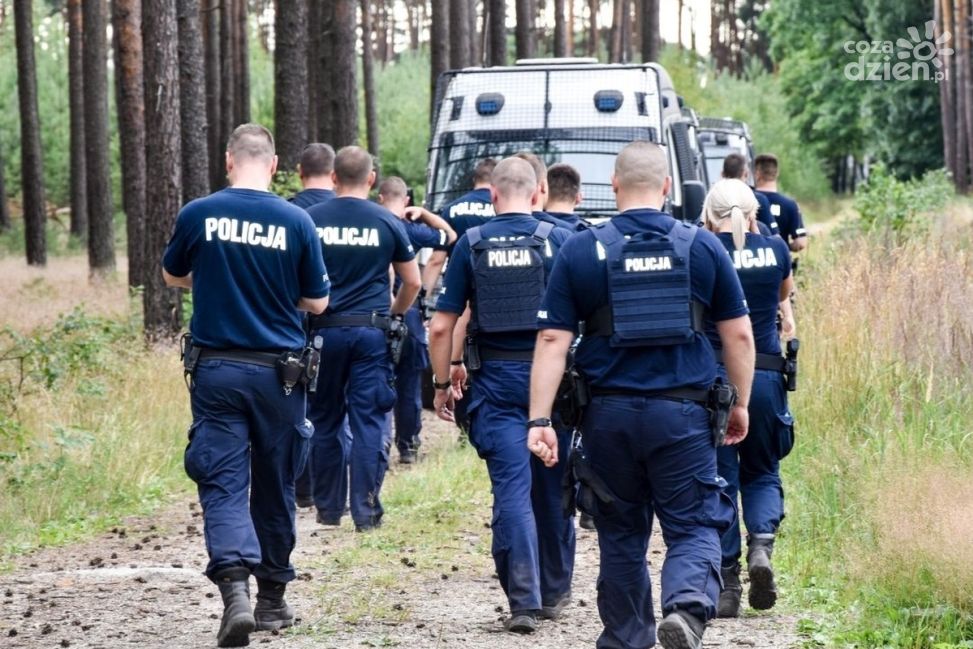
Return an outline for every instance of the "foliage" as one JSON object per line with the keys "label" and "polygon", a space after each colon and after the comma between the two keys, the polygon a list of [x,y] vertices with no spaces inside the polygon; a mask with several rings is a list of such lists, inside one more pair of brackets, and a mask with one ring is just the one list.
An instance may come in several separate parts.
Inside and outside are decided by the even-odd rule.
{"label": "foliage", "polygon": [[302,186],[299,174],[294,171],[278,171],[274,177],[270,190],[278,195],[288,199],[302,190]]}
{"label": "foliage", "polygon": [[946,205],[954,190],[944,170],[929,171],[920,179],[901,181],[892,176],[884,165],[876,165],[872,170],[866,183],[860,187],[856,195],[854,205],[866,230],[886,230],[900,236],[928,224],[928,218],[921,221],[920,217],[936,214]]}
{"label": "foliage", "polygon": [[[427,55],[414,53],[401,55],[396,61],[383,68],[377,68],[376,81],[381,148],[380,155],[380,168],[383,176],[396,175],[402,177],[417,193],[417,201],[421,201],[425,191],[427,150],[429,139],[429,59]],[[362,120],[360,141],[364,141],[364,124]]]}

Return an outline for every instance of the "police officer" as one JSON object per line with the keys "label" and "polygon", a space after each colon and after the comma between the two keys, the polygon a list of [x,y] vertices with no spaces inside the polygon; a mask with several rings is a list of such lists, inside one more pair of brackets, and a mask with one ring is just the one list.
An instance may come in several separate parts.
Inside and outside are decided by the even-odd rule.
{"label": "police officer", "polygon": [[[762,234],[768,235],[777,233],[778,226],[771,212],[769,200],[762,192],[752,190],[758,205],[756,220]],[[721,175],[725,179],[737,179],[749,184],[749,169],[746,158],[742,155],[737,153],[730,153],[724,160]]]}
{"label": "police officer", "polygon": [[796,253],[805,249],[807,245],[807,234],[800,209],[796,201],[778,191],[779,163],[777,157],[771,154],[761,154],[756,157],[755,164],[756,190],[766,196],[770,205],[770,212],[778,224],[777,234],[787,243],[791,251]]}
{"label": "police officer", "polygon": [[553,216],[545,211],[549,196],[549,187],[547,179],[547,167],[539,156],[529,151],[520,151],[515,156],[528,162],[532,167],[538,180],[538,189],[535,201],[532,207],[532,215],[539,221],[550,223],[558,227],[574,231],[575,227],[570,223]]}
{"label": "police officer", "polygon": [[[793,418],[787,406],[784,364],[776,322],[779,302],[785,302],[793,287],[788,248],[781,238],[750,233],[757,205],[745,184],[737,180],[721,180],[711,188],[704,206],[707,227],[714,232],[730,254],[741,281],[750,311],[756,347],[756,368],[749,407],[749,435],[737,445],[721,447],[718,451],[719,473],[729,482],[727,492],[734,501],[741,495],[748,536],[749,603],[755,609],[770,609],[776,601],[777,592],[771,563],[775,534],[784,516],[783,495],[779,464],[793,446]],[[742,589],[739,581],[741,548],[739,518],[735,517],[734,523],[722,538],[722,568],[723,586],[718,607],[719,617],[738,617]],[[715,350],[721,350],[721,340],[711,331],[710,338]],[[793,334],[794,326],[792,322],[784,328]]]}
{"label": "police officer", "polygon": [[[498,215],[485,224],[467,231],[456,244],[430,329],[430,350],[433,363],[436,413],[445,420],[453,420],[452,401],[463,392],[463,350],[452,342],[457,321],[470,303],[472,313],[467,331],[473,342],[466,352],[473,378],[469,410],[471,421],[469,439],[486,463],[493,489],[492,552],[501,585],[508,598],[511,614],[504,624],[509,632],[530,633],[537,628],[537,617],[555,619],[570,600],[574,557],[574,521],[564,515],[560,501],[559,478],[532,459],[526,445],[528,383],[536,331],[536,312],[557,249],[572,233],[535,219],[529,214],[537,193],[537,180],[529,164],[515,157],[502,160],[493,171],[491,193]],[[461,368],[449,381],[451,363]]]}
{"label": "police officer", "polygon": [[[294,624],[294,611],[284,600],[285,585],[296,576],[289,559],[295,543],[294,478],[304,465],[311,428],[305,417],[305,391],[301,383],[286,388],[276,370],[285,353],[299,359],[305,342],[301,312],[322,313],[328,304],[329,284],[313,224],[305,212],[268,192],[277,162],[272,135],[262,126],[246,123],[231,133],[225,157],[231,187],[187,204],[181,211],[163,260],[163,274],[167,285],[193,289],[193,310],[190,351],[192,425],[184,460],[187,473],[198,485],[209,562],[205,574],[219,586],[225,607],[217,639],[220,647],[246,646],[252,630],[274,630]],[[248,577],[255,575],[258,588],[256,608],[251,612]]]}
{"label": "police officer", "polygon": [[[408,337],[405,342],[399,363],[395,366],[396,398],[393,414],[395,429],[394,441],[399,454],[399,462],[403,464],[415,463],[421,442],[422,410],[421,378],[423,370],[429,367],[428,346],[423,309],[424,298],[422,293],[406,313],[405,322],[408,328]],[[409,208],[408,187],[401,178],[392,175],[380,183],[378,197],[379,203],[402,221],[414,250],[442,245],[452,245],[456,239],[456,234],[442,218],[421,208]],[[421,224],[407,219],[407,213],[425,221]]]}
{"label": "police officer", "polygon": [[583,198],[581,191],[581,180],[579,172],[573,166],[563,163],[558,163],[550,167],[547,171],[548,198],[545,210],[548,214],[570,225],[577,231],[587,229],[588,225],[580,216],[575,213],[575,208],[582,202]]}
{"label": "police officer", "polygon": [[[367,200],[375,178],[371,156],[360,147],[348,146],[337,153],[333,175],[337,198],[308,210],[322,240],[325,260],[332,266],[332,300],[327,312],[311,319],[312,338],[321,338],[323,371],[308,412],[315,429],[311,452],[311,478],[318,523],[338,526],[345,507],[345,464],[350,456],[350,510],[357,531],[366,531],[379,526],[384,512],[379,496],[388,463],[389,440],[387,419],[395,400],[391,361],[387,342],[388,332],[400,324],[420,289],[419,268],[401,221],[384,208]],[[390,298],[389,264],[403,282],[393,303]],[[341,431],[347,414],[353,439],[349,450]]]}
{"label": "police officer", "polygon": [[[753,339],[741,285],[723,246],[711,233],[677,221],[660,211],[671,185],[665,152],[655,144],[635,141],[618,155],[612,182],[620,214],[610,221],[573,236],[563,247],[554,268],[539,315],[540,331],[533,365],[528,445],[548,466],[557,464],[561,446],[550,424],[551,407],[564,369],[564,358],[580,320],[585,322],[585,334],[576,352],[575,365],[589,383],[592,397],[583,419],[584,445],[592,471],[600,479],[610,503],[598,502],[594,512],[600,549],[598,605],[604,629],[596,644],[601,649],[643,649],[654,644],[656,635],[665,649],[699,648],[706,621],[715,616],[720,587],[720,533],[729,526],[733,511],[717,473],[716,448],[704,400],[718,373],[712,349],[703,331],[701,311],[708,310],[722,341],[727,374],[738,390],[738,404],[729,412],[728,442],[740,442],[746,435],[749,392],[753,369]],[[662,570],[662,622],[655,628],[646,556],[654,515],[658,516],[668,550]]]}
{"label": "police officer", "polygon": [[306,146],[301,154],[298,166],[298,171],[303,190],[291,198],[290,202],[302,208],[307,209],[316,204],[327,202],[335,196],[332,174],[334,166],[335,152],[330,145],[323,143],[311,143]]}

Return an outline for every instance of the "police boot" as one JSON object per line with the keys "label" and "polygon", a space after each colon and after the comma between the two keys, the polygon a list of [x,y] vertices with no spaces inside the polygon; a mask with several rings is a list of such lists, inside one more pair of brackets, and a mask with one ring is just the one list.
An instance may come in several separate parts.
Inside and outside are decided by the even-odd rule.
{"label": "police boot", "polygon": [[774,543],[774,534],[752,534],[749,536],[747,557],[748,571],[750,580],[749,597],[749,603],[752,608],[759,610],[766,610],[774,607],[777,597],[777,590],[771,561]]}
{"label": "police boot", "polygon": [[240,647],[249,645],[249,634],[255,630],[255,620],[251,610],[249,594],[249,570],[242,567],[223,569],[214,576],[224,604],[224,610],[217,638],[219,647]]}
{"label": "police boot", "polygon": [[739,617],[742,588],[739,576],[741,569],[739,563],[735,563],[733,566],[721,568],[721,575],[723,583],[718,602],[717,609],[717,617],[722,618],[732,618]]}
{"label": "police boot", "polygon": [[659,642],[664,649],[699,649],[702,645],[702,636],[705,629],[705,622],[685,611],[677,609],[665,616],[657,628],[657,637]]}
{"label": "police boot", "polygon": [[295,619],[295,614],[293,609],[284,599],[286,584],[265,579],[257,578],[258,593],[256,605],[254,609],[254,615],[257,630],[268,630],[273,631],[292,626]]}

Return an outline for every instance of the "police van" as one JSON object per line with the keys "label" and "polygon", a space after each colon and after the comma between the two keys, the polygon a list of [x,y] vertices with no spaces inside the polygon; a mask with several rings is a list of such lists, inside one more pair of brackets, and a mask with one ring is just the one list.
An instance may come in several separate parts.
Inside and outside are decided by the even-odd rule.
{"label": "police van", "polygon": [[520,60],[513,66],[454,70],[444,73],[438,81],[427,172],[426,207],[435,212],[470,189],[474,166],[486,157],[499,159],[523,150],[534,151],[549,165],[561,162],[573,165],[580,172],[584,199],[577,209],[580,216],[597,221],[617,213],[610,182],[616,155],[627,144],[636,140],[654,141],[667,149],[673,185],[668,207],[675,217],[694,221],[700,214],[706,190],[693,117],[685,115],[668,73],[658,64],[599,64],[596,59],[564,58]]}
{"label": "police van", "polygon": [[698,119],[697,138],[698,146],[703,158],[703,168],[707,189],[721,178],[723,162],[727,155],[737,153],[744,156],[747,161],[751,179],[753,178],[754,153],[749,128],[746,123],[726,118],[716,118],[702,117]]}

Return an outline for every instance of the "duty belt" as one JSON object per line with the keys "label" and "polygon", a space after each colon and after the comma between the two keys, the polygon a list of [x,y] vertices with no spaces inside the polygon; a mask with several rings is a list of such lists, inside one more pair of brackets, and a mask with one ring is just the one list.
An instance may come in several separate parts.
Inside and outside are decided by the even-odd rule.
{"label": "duty belt", "polygon": [[591,392],[592,396],[623,396],[664,399],[677,401],[690,400],[705,405],[709,404],[709,390],[705,389],[681,388],[677,388],[659,391],[647,391],[631,390],[608,388],[591,388]]}
{"label": "duty belt", "polygon": [[[785,372],[786,366],[786,359],[783,355],[772,354],[756,353],[755,365],[755,369],[781,372]],[[722,351],[717,351],[717,362],[724,363]]]}
{"label": "duty belt", "polygon": [[513,351],[515,350],[502,350],[480,346],[479,349],[479,356],[481,361],[521,361],[532,362],[534,353],[533,350]]}
{"label": "duty belt", "polygon": [[389,330],[390,316],[373,313],[371,314],[326,314],[317,316],[313,316],[310,320],[311,330],[316,329],[334,327],[375,327],[384,330]]}
{"label": "duty belt", "polygon": [[245,363],[271,368],[277,368],[278,359],[282,356],[280,352],[264,352],[239,349],[221,349],[201,348],[199,353],[198,360],[220,360]]}

